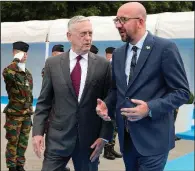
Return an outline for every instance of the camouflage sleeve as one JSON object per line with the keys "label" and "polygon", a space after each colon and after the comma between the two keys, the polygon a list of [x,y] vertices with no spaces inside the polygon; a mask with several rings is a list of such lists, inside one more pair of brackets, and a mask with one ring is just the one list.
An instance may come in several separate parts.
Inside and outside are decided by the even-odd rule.
{"label": "camouflage sleeve", "polygon": [[10,65],[6,67],[3,71],[2,76],[3,74],[4,79],[6,82],[9,81],[13,81],[14,80],[15,70],[17,66],[18,62],[19,64],[19,59],[15,58]]}

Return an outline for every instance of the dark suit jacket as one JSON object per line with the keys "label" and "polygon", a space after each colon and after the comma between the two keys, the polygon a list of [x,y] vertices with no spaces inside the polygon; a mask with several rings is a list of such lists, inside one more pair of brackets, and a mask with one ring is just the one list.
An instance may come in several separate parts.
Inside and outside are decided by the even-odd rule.
{"label": "dark suit jacket", "polygon": [[[88,60],[88,71],[84,90],[79,104],[75,94],[70,76],[69,61],[69,52],[67,52],[58,56],[48,58],[45,65],[45,71],[40,95],[36,107],[33,124],[33,136],[38,135],[44,135],[44,125],[47,120],[52,107],[53,114],[50,121],[46,139],[46,151],[64,156],[70,156],[74,148],[78,137],[80,147],[82,150],[87,151],[97,138],[103,138],[109,140],[111,139],[113,127],[111,123],[103,121],[96,113],[97,98],[105,98],[111,83],[111,77],[110,64],[103,58],[92,53],[89,53]],[[54,98],[54,103],[51,102]]]}
{"label": "dark suit jacket", "polygon": [[175,44],[169,40],[157,37],[149,33],[145,40],[134,71],[134,74],[128,86],[126,83],[125,66],[128,44],[125,45],[115,50],[112,60],[112,76],[113,80],[111,92],[105,101],[109,109],[109,114],[112,118],[112,110],[116,105],[116,119],[120,144],[121,152],[123,152],[124,136],[124,120],[121,114],[120,109],[124,107],[132,107],[134,106],[129,99],[138,99],[147,102],[152,114],[152,117],[148,116],[136,122],[128,122],[131,137],[134,144],[139,153],[146,156],[150,155],[154,155],[167,152],[174,147],[175,143],[174,114],[174,110],[189,100],[189,87],[183,63],[178,50]]}

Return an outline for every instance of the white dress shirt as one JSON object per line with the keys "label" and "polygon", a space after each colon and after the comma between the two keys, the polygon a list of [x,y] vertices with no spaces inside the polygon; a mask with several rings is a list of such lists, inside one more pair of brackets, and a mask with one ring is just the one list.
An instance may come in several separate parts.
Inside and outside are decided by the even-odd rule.
{"label": "white dress shirt", "polygon": [[[78,101],[79,103],[83,92],[86,80],[87,75],[88,63],[88,53],[87,53],[83,55],[79,55],[83,57],[80,59],[81,73],[81,78],[80,87],[78,99]],[[69,55],[70,63],[70,74],[71,74],[76,64],[77,60],[77,56],[80,56],[78,55],[70,49]]]}
{"label": "white dress shirt", "polygon": [[148,33],[148,31],[146,31],[144,35],[137,43],[138,44],[133,45],[129,43],[129,46],[127,51],[127,55],[125,67],[126,81],[128,86],[129,81],[130,69],[131,62],[133,54],[133,52],[132,47],[135,46],[138,48],[137,51],[137,62],[142,48],[143,46],[143,44]]}
{"label": "white dress shirt", "polygon": [[[80,87],[78,99],[78,101],[79,103],[83,92],[86,80],[88,67],[88,53],[87,53],[83,55],[79,55],[82,56],[82,57],[80,61],[81,71],[81,78]],[[77,56],[80,56],[78,55],[70,49],[69,55],[70,63],[70,75],[73,70],[76,64],[77,60]],[[108,140],[101,138],[105,141],[108,142]]]}

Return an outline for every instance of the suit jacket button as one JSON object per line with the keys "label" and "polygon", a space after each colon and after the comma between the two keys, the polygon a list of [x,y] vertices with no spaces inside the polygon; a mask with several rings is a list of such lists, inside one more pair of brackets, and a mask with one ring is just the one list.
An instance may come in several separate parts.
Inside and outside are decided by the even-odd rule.
{"label": "suit jacket button", "polygon": [[129,100],[130,98],[129,97],[125,97],[125,99]]}

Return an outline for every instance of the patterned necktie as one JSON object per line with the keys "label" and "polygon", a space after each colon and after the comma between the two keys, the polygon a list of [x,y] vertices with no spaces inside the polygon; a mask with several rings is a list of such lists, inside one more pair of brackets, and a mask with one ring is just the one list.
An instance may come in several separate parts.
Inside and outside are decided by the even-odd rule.
{"label": "patterned necktie", "polygon": [[130,67],[129,81],[130,83],[131,78],[132,78],[134,73],[134,69],[136,65],[137,57],[137,49],[139,49],[135,46],[132,47],[133,53],[133,54]]}
{"label": "patterned necktie", "polygon": [[[133,54],[130,67],[129,81],[129,83],[131,78],[132,78],[134,71],[135,65],[136,67],[137,55],[137,49],[139,49],[135,46],[132,47],[133,53]],[[129,132],[128,123],[127,117],[124,117],[124,121],[126,132]]]}
{"label": "patterned necktie", "polygon": [[81,77],[81,70],[80,61],[82,57],[83,56],[77,56],[77,61],[75,66],[73,70],[72,69],[71,78],[73,87],[75,91],[77,98],[79,94],[80,85]]}

